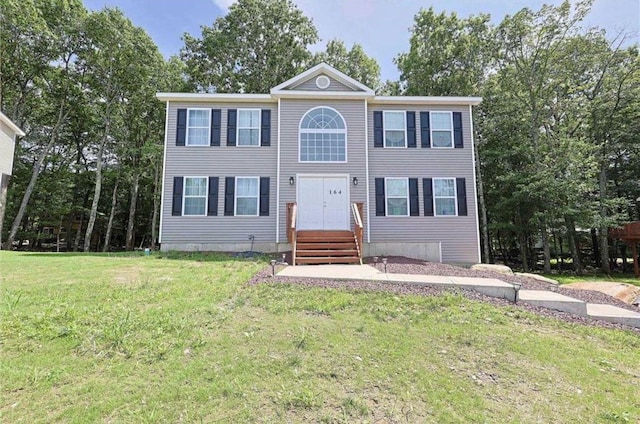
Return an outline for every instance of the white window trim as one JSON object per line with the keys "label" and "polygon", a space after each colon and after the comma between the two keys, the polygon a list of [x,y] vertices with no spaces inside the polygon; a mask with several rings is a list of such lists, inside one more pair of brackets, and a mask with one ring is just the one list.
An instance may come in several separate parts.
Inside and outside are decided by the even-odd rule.
{"label": "white window trim", "polygon": [[[384,110],[383,113],[383,144],[384,148],[395,149],[403,149],[407,148],[408,143],[407,136],[407,116],[406,111],[402,110]],[[399,131],[399,129],[388,129],[385,124],[386,122],[386,115],[390,113],[404,113],[404,123],[403,127],[404,135],[404,146],[387,146],[386,139],[386,131],[388,130],[395,131]]]}
{"label": "white window trim", "polygon": [[[252,148],[261,146],[261,138],[262,118],[261,109],[253,108],[243,108],[241,109],[237,109],[237,114],[236,137],[236,147],[243,147],[241,148],[247,147]],[[258,133],[258,137],[257,144],[253,145],[249,144],[240,144],[240,129],[257,129],[254,127],[240,127],[240,111],[253,112],[258,111],[258,127],[257,125]]]}
{"label": "white window trim", "polygon": [[[452,177],[448,177],[446,178],[433,178],[432,182],[433,202],[434,216],[439,217],[458,217],[457,187],[456,178]],[[449,199],[454,198],[455,210],[455,214],[451,215],[442,215],[437,213],[436,200],[439,199]],[[436,180],[453,180],[454,194],[453,196],[436,196]]]}
{"label": "white window trim", "polygon": [[[206,147],[210,146],[211,138],[211,124],[212,126],[211,117],[211,109],[203,108],[188,108],[187,111],[185,135],[185,146],[198,147]],[[189,116],[192,111],[197,111],[199,110],[203,110],[208,112],[207,140],[206,144],[189,144]],[[204,127],[192,127],[195,128],[206,128]]]}
{"label": "white window trim", "polygon": [[[329,106],[317,106],[306,111],[301,117],[298,128],[298,163],[318,163],[320,164],[325,163],[329,164],[334,163],[348,163],[348,129],[347,122],[339,111]],[[302,160],[301,153],[302,152],[301,145],[301,137],[302,133],[319,133],[340,134],[344,133],[345,139],[345,161],[316,161]],[[312,111],[321,108],[329,109],[337,113],[343,121],[345,127],[344,130],[340,129],[329,129],[317,130],[303,129],[301,125],[304,118]]]}
{"label": "white window trim", "polygon": [[[431,148],[440,149],[451,149],[455,148],[454,136],[453,123],[453,111],[429,111],[430,125],[430,130]],[[434,140],[433,133],[435,131],[447,131],[442,129],[433,129],[433,123],[432,114],[441,112],[441,114],[448,113],[450,117],[450,126],[451,142],[450,146],[435,146],[433,140]]]}
{"label": "white window trim", "polygon": [[[409,178],[399,177],[385,177],[385,216],[390,217],[406,217],[410,216],[409,180]],[[387,200],[390,198],[402,198],[399,196],[388,196],[388,189],[387,184],[388,180],[402,180],[406,181],[406,193],[407,211],[406,215],[390,215]]]}
{"label": "white window trim", "polygon": [[[181,216],[186,217],[198,217],[207,216],[208,199],[209,187],[209,178],[206,176],[184,176],[183,179],[182,209]],[[199,198],[204,197],[205,199],[204,211],[203,214],[195,214],[185,215],[185,211],[186,201],[185,201],[187,197],[192,198]],[[205,189],[205,195],[203,196],[198,195],[198,196],[191,195],[187,196],[186,193],[187,179],[205,179],[206,188]]]}
{"label": "white window trim", "polygon": [[[259,216],[260,208],[260,177],[252,176],[235,176],[234,199],[234,216],[243,217],[255,217]],[[237,212],[238,188],[238,179],[253,179],[257,180],[257,195],[255,196],[256,200],[256,215],[238,215]],[[254,196],[239,196],[242,198],[254,198]]]}

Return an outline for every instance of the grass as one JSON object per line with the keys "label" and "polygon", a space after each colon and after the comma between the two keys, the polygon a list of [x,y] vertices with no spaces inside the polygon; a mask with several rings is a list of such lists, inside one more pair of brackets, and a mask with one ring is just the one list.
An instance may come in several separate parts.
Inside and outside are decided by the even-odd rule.
{"label": "grass", "polygon": [[471,301],[454,293],[431,297],[423,297],[302,287],[282,284],[244,285],[245,280],[267,263],[260,260],[233,260],[221,255],[170,255],[162,259],[129,254],[109,255],[33,254],[0,251],[1,315],[1,422],[286,422],[637,422],[640,418],[640,374],[638,370],[639,335],[633,332],[572,325],[536,316],[511,307],[498,307]]}

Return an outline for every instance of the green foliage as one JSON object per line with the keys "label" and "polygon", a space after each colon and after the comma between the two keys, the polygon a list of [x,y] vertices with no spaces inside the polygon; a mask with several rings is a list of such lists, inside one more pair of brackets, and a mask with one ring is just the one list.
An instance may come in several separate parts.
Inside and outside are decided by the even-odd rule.
{"label": "green foliage", "polygon": [[186,64],[189,81],[200,91],[206,91],[240,93],[267,93],[269,89],[296,75],[308,66],[312,57],[307,47],[318,41],[317,31],[311,20],[304,15],[291,0],[239,0],[230,7],[228,14],[217,19],[211,27],[203,26],[201,39],[185,33],[184,37],[185,45],[181,53],[182,58]]}
{"label": "green foliage", "polygon": [[314,58],[315,64],[324,62],[360,82],[366,86],[376,90],[380,87],[380,68],[376,60],[367,56],[360,44],[354,44],[350,50],[347,50],[343,42],[337,39],[328,41],[325,51],[317,53]]}

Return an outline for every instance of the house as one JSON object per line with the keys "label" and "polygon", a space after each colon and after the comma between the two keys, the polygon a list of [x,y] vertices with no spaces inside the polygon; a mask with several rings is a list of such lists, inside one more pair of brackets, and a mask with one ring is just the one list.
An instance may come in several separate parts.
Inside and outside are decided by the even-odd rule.
{"label": "house", "polygon": [[251,249],[267,252],[294,250],[295,263],[357,262],[364,255],[397,255],[451,263],[477,263],[480,259],[471,108],[482,100],[476,97],[414,97],[376,96],[373,90],[326,64],[320,64],[269,90],[269,94],[218,94],[158,93],[156,98],[167,103],[160,240],[162,250],[245,251]]}
{"label": "house", "polygon": [[7,117],[7,116],[0,112],[0,247],[2,244],[2,234],[4,217],[6,206],[8,185],[10,177],[12,173],[15,142],[17,136],[21,137],[26,134]]}

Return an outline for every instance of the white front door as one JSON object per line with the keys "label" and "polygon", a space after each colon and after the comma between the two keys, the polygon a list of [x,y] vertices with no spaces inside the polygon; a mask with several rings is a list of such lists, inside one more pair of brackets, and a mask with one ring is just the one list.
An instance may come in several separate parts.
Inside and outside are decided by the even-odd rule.
{"label": "white front door", "polygon": [[298,181],[298,217],[297,228],[303,230],[349,230],[349,208],[348,177],[344,176],[318,177],[299,176]]}

